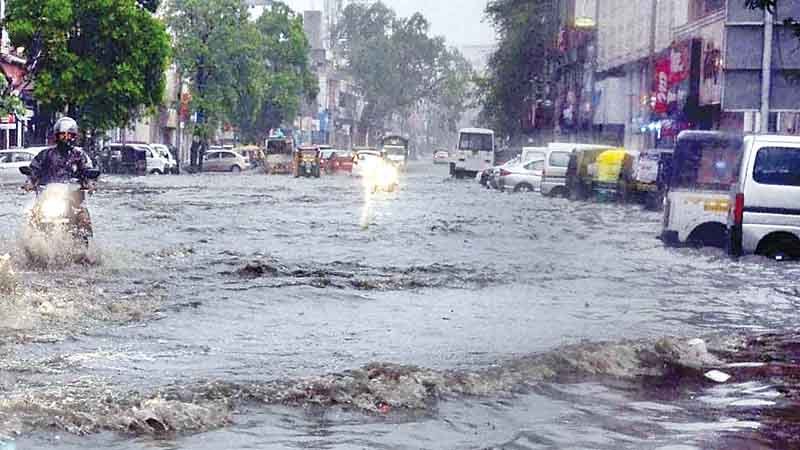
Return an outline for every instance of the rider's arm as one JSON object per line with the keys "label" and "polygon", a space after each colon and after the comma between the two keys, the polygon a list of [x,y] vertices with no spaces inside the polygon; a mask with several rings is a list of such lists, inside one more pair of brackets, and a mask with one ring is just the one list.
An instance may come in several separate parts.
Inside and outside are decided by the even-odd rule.
{"label": "rider's arm", "polygon": [[31,174],[28,179],[28,180],[32,187],[37,187],[40,183],[44,175],[44,171],[46,166],[46,159],[48,156],[49,151],[47,150],[38,153],[30,163]]}

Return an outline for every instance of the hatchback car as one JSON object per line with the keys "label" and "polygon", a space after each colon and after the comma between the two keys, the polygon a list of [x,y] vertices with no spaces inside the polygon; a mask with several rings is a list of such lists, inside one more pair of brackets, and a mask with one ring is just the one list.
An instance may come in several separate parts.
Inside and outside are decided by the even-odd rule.
{"label": "hatchback car", "polygon": [[178,174],[179,172],[179,167],[177,162],[170,149],[167,145],[161,144],[150,144],[150,147],[159,154],[160,157],[166,161],[165,169],[165,173]]}
{"label": "hatchback car", "polygon": [[250,166],[249,161],[242,155],[230,150],[213,150],[205,154],[203,166],[203,170],[209,172],[227,172],[238,173],[244,170]]}

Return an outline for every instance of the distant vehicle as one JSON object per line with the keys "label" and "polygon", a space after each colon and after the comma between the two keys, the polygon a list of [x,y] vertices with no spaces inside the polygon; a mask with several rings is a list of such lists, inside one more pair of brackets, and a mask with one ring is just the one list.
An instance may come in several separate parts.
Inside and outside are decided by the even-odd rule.
{"label": "distant vehicle", "polygon": [[645,208],[649,210],[659,210],[663,205],[663,198],[666,185],[667,174],[669,173],[671,166],[673,151],[672,149],[649,149],[640,153],[634,169],[632,190],[634,195],[638,197],[638,201],[644,204]]}
{"label": "distant vehicle", "polygon": [[33,159],[41,152],[49,147],[31,147],[29,148],[23,148],[6,150],[0,151],[0,180],[16,180],[24,178],[19,170],[22,167],[28,167]]}
{"label": "distant vehicle", "polygon": [[450,154],[448,151],[444,150],[439,150],[433,153],[433,160],[434,164],[448,164],[450,161]]}
{"label": "distant vehicle", "polygon": [[604,149],[584,149],[575,150],[570,156],[566,173],[566,186],[568,190],[570,199],[582,201],[590,198],[592,193],[592,185],[596,167],[596,163],[598,156],[608,150]]}
{"label": "distant vehicle", "polygon": [[548,196],[555,196],[568,197],[570,193],[566,183],[567,177],[567,172],[571,155],[578,150],[587,149],[598,149],[607,150],[613,148],[609,146],[572,143],[550,143],[548,147],[545,163],[541,188],[542,194]]}
{"label": "distant vehicle", "polygon": [[379,150],[372,148],[356,148],[355,153],[354,164],[352,174],[363,177],[367,172],[375,169],[382,160],[382,155]]}
{"label": "distant vehicle", "polygon": [[269,138],[266,143],[265,162],[264,169],[267,174],[292,174],[294,169],[294,163],[293,158],[294,146],[293,141],[289,138]]}
{"label": "distant vehicle", "polygon": [[175,158],[167,145],[161,144],[150,144],[150,146],[161,158],[166,160],[165,171],[164,173],[179,174],[179,169],[178,164]]}
{"label": "distant vehicle", "polygon": [[293,173],[295,178],[301,177],[312,177],[319,178],[321,175],[321,151],[319,146],[312,145],[310,146],[301,146],[296,149],[294,155],[294,168]]}
{"label": "distant vehicle", "polygon": [[459,140],[453,160],[451,163],[451,173],[455,178],[460,179],[465,177],[474,178],[480,172],[495,165],[495,140],[493,130],[474,128],[467,128],[459,131]]}
{"label": "distant vehicle", "polygon": [[605,151],[598,155],[595,164],[596,168],[594,175],[592,186],[592,192],[596,200],[617,201],[626,201],[629,188],[629,181],[632,177],[633,171],[633,163],[638,156],[638,152],[629,152],[622,148]]}
{"label": "distant vehicle", "polygon": [[547,152],[547,147],[523,147],[520,156],[520,160],[523,162],[538,160],[544,160],[546,156]]}
{"label": "distant vehicle", "polygon": [[518,156],[502,164],[491,167],[479,173],[478,180],[480,184],[488,188],[499,189],[498,183],[501,169],[521,163],[522,159]]}
{"label": "distant vehicle", "polygon": [[203,165],[203,172],[224,172],[239,173],[250,167],[250,162],[242,155],[231,150],[225,149],[212,149],[205,154]]}
{"label": "distant vehicle", "polygon": [[111,143],[104,147],[101,153],[104,158],[104,168],[107,173],[115,174],[136,175],[145,175],[149,173],[154,173],[158,170],[163,170],[166,164],[164,160],[160,158],[156,159],[155,155],[150,147],[144,144],[130,143]]}
{"label": "distant vehicle", "polygon": [[323,170],[327,173],[332,173],[345,172],[352,173],[353,167],[353,163],[354,153],[348,150],[329,149],[327,150],[322,150],[321,154],[321,158]]}
{"label": "distant vehicle", "polygon": [[262,148],[256,145],[244,145],[246,146],[234,147],[233,150],[234,152],[240,154],[248,160],[250,165],[249,168],[254,169],[261,167],[263,167],[265,156]]}
{"label": "distant vehicle", "polygon": [[749,136],[744,139],[744,153],[740,170],[731,195],[732,209],[728,221],[731,239],[729,248],[732,255],[757,254],[778,260],[800,258],[800,136],[763,135]]}
{"label": "distant vehicle", "polygon": [[394,165],[401,170],[406,170],[407,168],[409,157],[409,140],[403,136],[395,135],[386,135],[381,141],[381,149],[385,155],[386,161]]}
{"label": "distant vehicle", "polygon": [[668,245],[689,244],[724,248],[728,243],[727,224],[730,206],[730,190],[736,184],[739,171],[739,161],[742,155],[743,141],[741,136],[728,135],[717,131],[684,131],[678,135],[673,158],[673,166],[668,181],[663,220],[662,240]]}
{"label": "distant vehicle", "polygon": [[524,192],[531,192],[540,191],[541,187],[542,175],[544,167],[544,158],[530,161],[518,163],[506,166],[500,169],[499,173],[498,188],[503,191]]}

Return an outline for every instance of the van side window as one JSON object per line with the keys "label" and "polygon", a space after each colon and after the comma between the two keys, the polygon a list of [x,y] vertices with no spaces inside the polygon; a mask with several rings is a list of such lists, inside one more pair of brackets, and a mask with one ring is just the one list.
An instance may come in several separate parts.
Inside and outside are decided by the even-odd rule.
{"label": "van side window", "polygon": [[561,167],[565,168],[569,166],[570,153],[564,152],[553,152],[550,157],[549,165],[556,167]]}
{"label": "van side window", "polygon": [[800,186],[800,148],[767,147],[759,150],[756,157],[753,177],[757,183],[771,185],[779,185]]}

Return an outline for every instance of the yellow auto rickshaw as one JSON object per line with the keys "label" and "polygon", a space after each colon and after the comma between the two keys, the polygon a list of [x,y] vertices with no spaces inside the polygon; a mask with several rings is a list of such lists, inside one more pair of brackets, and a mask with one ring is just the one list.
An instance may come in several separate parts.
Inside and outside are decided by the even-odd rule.
{"label": "yellow auto rickshaw", "polygon": [[295,149],[293,158],[294,164],[294,177],[312,177],[319,178],[321,174],[321,151],[319,146],[312,145],[310,146],[300,146]]}
{"label": "yellow auto rickshaw", "polygon": [[595,199],[602,201],[616,200],[625,201],[627,197],[628,185],[632,175],[634,156],[622,148],[618,148],[605,151],[598,156],[594,164],[592,189]]}

